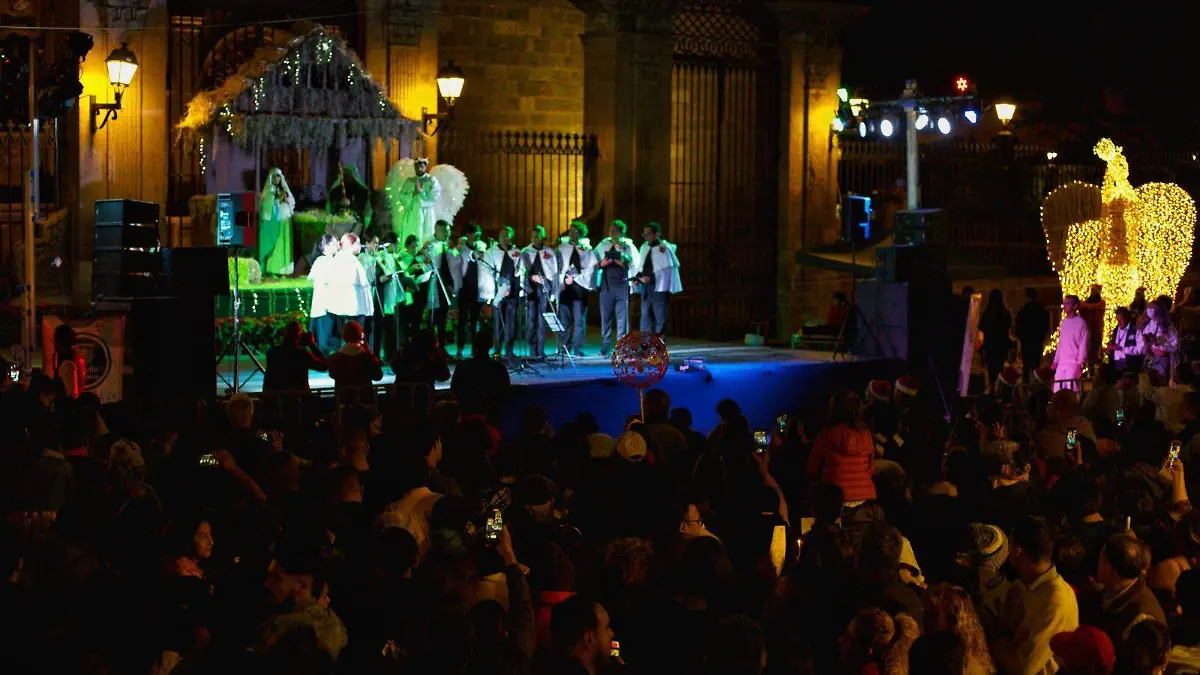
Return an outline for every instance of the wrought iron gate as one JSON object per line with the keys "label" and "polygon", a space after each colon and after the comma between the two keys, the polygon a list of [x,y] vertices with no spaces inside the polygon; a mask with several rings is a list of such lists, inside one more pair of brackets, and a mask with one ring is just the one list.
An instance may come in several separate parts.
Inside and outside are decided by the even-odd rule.
{"label": "wrought iron gate", "polygon": [[754,4],[740,0],[694,0],[690,8],[676,16],[672,98],[672,159],[669,239],[677,243],[685,292],[672,305],[673,334],[717,338],[737,337],[749,330],[753,321],[770,321],[775,314],[779,144],[779,64],[769,46],[775,42],[766,22],[747,9]]}

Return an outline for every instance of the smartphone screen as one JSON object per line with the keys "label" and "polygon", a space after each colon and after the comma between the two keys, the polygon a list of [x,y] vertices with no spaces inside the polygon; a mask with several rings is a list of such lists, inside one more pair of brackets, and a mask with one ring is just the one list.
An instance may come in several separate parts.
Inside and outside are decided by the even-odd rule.
{"label": "smartphone screen", "polygon": [[1170,446],[1168,461],[1168,468],[1173,468],[1179,458],[1181,450],[1181,441],[1173,441]]}
{"label": "smartphone screen", "polygon": [[756,447],[761,454],[769,445],[770,441],[769,432],[765,430],[755,430],[754,436]]}
{"label": "smartphone screen", "polygon": [[777,430],[779,434],[785,434],[787,431],[788,423],[789,419],[787,414],[781,414],[776,418],[777,426]]}
{"label": "smartphone screen", "polygon": [[610,656],[613,658],[620,658],[620,643],[616,640],[612,640],[610,647]]}
{"label": "smartphone screen", "polygon": [[499,509],[493,509],[486,522],[484,535],[486,540],[489,544],[494,544],[498,542],[503,528],[503,522],[502,515]]}
{"label": "smartphone screen", "polygon": [[1125,417],[1125,413],[1124,408],[1118,408],[1116,412],[1116,423],[1119,427],[1124,424]]}
{"label": "smartphone screen", "polygon": [[21,366],[17,364],[10,365],[9,377],[12,382],[17,382],[20,380],[21,370]]}
{"label": "smartphone screen", "polygon": [[1073,428],[1069,428],[1067,432],[1066,437],[1066,447],[1072,450],[1076,447],[1077,441],[1077,429]]}
{"label": "smartphone screen", "polygon": [[202,466],[216,466],[218,462],[212,453],[202,455],[199,459],[199,464]]}

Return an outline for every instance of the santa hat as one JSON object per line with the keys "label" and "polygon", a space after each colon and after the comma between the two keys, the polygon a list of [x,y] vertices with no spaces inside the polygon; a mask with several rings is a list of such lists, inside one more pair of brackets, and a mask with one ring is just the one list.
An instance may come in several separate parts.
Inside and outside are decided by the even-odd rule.
{"label": "santa hat", "polygon": [[998,378],[996,385],[997,388],[1002,385],[1012,388],[1017,386],[1020,381],[1020,374],[1015,368],[1008,366],[1002,370]]}
{"label": "santa hat", "polygon": [[868,403],[877,400],[883,402],[887,402],[891,397],[891,384],[882,380],[873,380],[869,382],[865,391],[864,397]]}
{"label": "santa hat", "polygon": [[1055,373],[1054,369],[1048,366],[1043,366],[1034,370],[1033,376],[1036,381],[1043,383],[1051,383],[1054,381]]}
{"label": "santa hat", "polygon": [[910,396],[916,396],[919,389],[919,381],[914,377],[910,375],[905,375],[897,379],[894,386],[896,392]]}

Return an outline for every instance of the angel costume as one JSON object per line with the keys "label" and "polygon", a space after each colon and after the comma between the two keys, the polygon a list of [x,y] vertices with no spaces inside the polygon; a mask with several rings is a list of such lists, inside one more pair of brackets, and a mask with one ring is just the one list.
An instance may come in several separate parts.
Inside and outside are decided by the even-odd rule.
{"label": "angel costume", "polygon": [[392,214],[392,225],[399,241],[405,241],[408,235],[416,235],[420,241],[426,241],[434,235],[435,224],[441,219],[451,224],[463,204],[469,189],[469,184],[464,173],[451,165],[440,164],[428,170],[428,160],[424,158],[399,160],[389,172],[386,184],[387,195]]}
{"label": "angel costume", "polygon": [[628,331],[628,308],[630,292],[630,282],[635,278],[639,264],[639,252],[631,239],[621,236],[615,243],[611,237],[607,237],[597,246],[595,252],[596,259],[602,264],[605,260],[612,261],[599,267],[597,284],[600,292],[601,334],[601,355],[607,355],[613,347]]}
{"label": "angel costume", "polygon": [[595,278],[596,256],[585,236],[573,241],[568,237],[563,237],[558,247],[559,271],[558,299],[560,320],[567,331],[565,347],[568,352],[580,357],[584,356],[583,351],[586,335],[586,318],[589,292],[593,290]]}
{"label": "angel costume", "polygon": [[264,275],[287,276],[294,272],[293,235],[291,221],[295,206],[295,201],[280,168],[271,168],[261,194],[259,208],[259,225],[258,258]]}
{"label": "angel costume", "polygon": [[648,240],[640,246],[639,277],[643,280],[641,294],[642,298],[640,327],[641,331],[651,331],[657,334],[664,333],[667,320],[669,299],[671,295],[683,292],[679,270],[680,265],[676,253],[676,245],[656,237],[653,241]]}

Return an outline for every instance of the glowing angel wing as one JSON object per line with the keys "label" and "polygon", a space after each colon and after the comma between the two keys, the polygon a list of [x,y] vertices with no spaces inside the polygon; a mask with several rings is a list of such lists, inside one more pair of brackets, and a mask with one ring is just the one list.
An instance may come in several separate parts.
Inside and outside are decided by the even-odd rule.
{"label": "glowing angel wing", "polygon": [[1069,242],[1098,242],[1102,224],[1101,216],[1102,206],[1101,190],[1097,186],[1079,182],[1074,182],[1056,189],[1047,196],[1042,207],[1042,225],[1046,239],[1047,255],[1059,277],[1064,293],[1080,293],[1095,278],[1099,263],[1099,246],[1087,246],[1069,245]]}
{"label": "glowing angel wing", "polygon": [[1147,298],[1162,295],[1174,296],[1191,257],[1197,213],[1194,200],[1179,185],[1163,183],[1148,183],[1137,188],[1138,199],[1131,205],[1127,218],[1138,224],[1138,245],[1134,262],[1137,266],[1139,283],[1147,288]]}
{"label": "glowing angel wing", "polygon": [[435,209],[436,219],[443,220],[453,223],[453,219],[462,208],[469,190],[469,183],[465,174],[454,166],[446,164],[438,164],[429,173],[438,180],[440,188],[440,195],[437,206]]}

